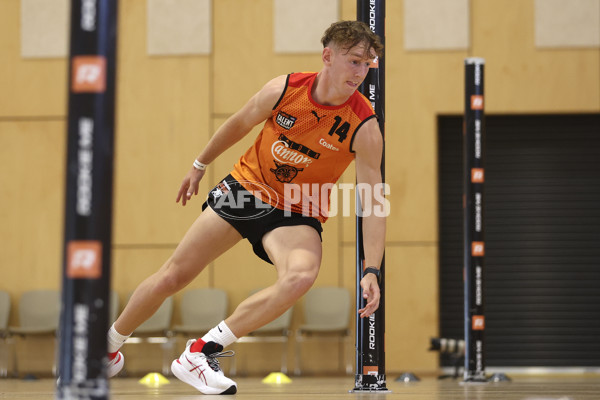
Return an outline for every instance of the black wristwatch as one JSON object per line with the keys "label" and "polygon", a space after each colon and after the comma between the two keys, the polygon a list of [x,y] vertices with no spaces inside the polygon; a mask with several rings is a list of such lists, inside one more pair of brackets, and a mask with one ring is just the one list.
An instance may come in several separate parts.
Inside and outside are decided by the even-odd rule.
{"label": "black wristwatch", "polygon": [[376,268],[372,267],[367,267],[363,272],[363,277],[370,273],[372,273],[375,275],[376,275],[378,283],[380,280],[380,270]]}

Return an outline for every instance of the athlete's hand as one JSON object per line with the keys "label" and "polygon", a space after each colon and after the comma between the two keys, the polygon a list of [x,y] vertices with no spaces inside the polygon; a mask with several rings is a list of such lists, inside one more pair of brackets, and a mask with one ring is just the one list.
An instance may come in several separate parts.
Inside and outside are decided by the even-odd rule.
{"label": "athlete's hand", "polygon": [[197,195],[199,188],[199,183],[204,175],[206,170],[199,170],[193,167],[192,167],[184,179],[181,185],[175,202],[179,202],[181,200],[183,207],[190,200],[193,194]]}
{"label": "athlete's hand", "polygon": [[377,279],[376,275],[369,273],[364,276],[360,281],[360,285],[362,289],[364,299],[366,299],[367,303],[364,308],[358,310],[360,317],[363,318],[368,317],[378,309],[380,300],[380,290]]}

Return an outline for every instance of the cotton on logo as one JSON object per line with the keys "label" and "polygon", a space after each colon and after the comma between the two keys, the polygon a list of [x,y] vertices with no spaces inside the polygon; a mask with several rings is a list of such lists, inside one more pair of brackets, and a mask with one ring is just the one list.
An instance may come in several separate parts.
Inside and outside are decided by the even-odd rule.
{"label": "cotton on logo", "polygon": [[72,73],[72,91],[75,93],[100,93],[105,91],[106,85],[106,61],[104,57],[100,56],[73,56]]}
{"label": "cotton on logo", "polygon": [[472,242],[472,256],[476,257],[480,257],[484,256],[485,253],[484,242]]}
{"label": "cotton on logo", "polygon": [[484,183],[484,169],[482,168],[472,168],[471,171],[471,182],[474,183]]}
{"label": "cotton on logo", "polygon": [[483,96],[481,95],[472,95],[471,98],[471,109],[474,110],[483,110],[484,103]]}
{"label": "cotton on logo", "polygon": [[485,328],[485,323],[484,316],[480,315],[474,315],[472,318],[472,329],[475,330],[484,330]]}
{"label": "cotton on logo", "polygon": [[102,244],[98,241],[70,241],[67,246],[67,265],[66,272],[68,277],[71,278],[98,279],[101,275]]}

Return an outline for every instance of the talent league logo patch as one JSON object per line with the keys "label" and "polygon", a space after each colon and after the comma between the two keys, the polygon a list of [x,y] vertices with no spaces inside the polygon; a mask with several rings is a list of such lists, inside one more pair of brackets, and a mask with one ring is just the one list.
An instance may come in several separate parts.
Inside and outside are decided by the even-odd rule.
{"label": "talent league logo patch", "polygon": [[96,279],[100,278],[101,274],[102,258],[102,245],[100,241],[90,240],[81,240],[79,241],[70,241],[67,246],[67,258],[66,273],[69,278]]}
{"label": "talent league logo patch", "polygon": [[277,115],[276,120],[277,124],[283,128],[287,130],[291,129],[295,123],[297,118],[286,113],[282,111],[280,111]]}

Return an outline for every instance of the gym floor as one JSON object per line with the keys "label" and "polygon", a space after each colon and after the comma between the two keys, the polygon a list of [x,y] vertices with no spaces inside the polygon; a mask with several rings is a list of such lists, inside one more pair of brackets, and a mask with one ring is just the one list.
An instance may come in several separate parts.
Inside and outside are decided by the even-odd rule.
{"label": "gym floor", "polygon": [[[320,400],[343,399],[428,400],[432,399],[449,400],[594,400],[600,399],[600,375],[580,375],[576,376],[513,376],[511,382],[463,385],[457,380],[439,380],[433,377],[413,383],[388,381],[387,388],[391,391],[385,394],[372,392],[348,393],[353,387],[352,377],[293,377],[291,383],[277,385],[261,383],[261,377],[251,378],[237,378],[238,392],[233,398],[248,400],[283,399],[289,400],[300,399]],[[139,383],[137,378],[117,378],[110,381],[110,400],[127,400],[157,398],[164,400],[198,399],[200,394],[192,388],[174,378],[169,379],[170,383],[156,388],[149,388]],[[3,378],[0,382],[0,398],[26,400],[50,399],[55,397],[55,382],[52,378],[29,381]]]}

